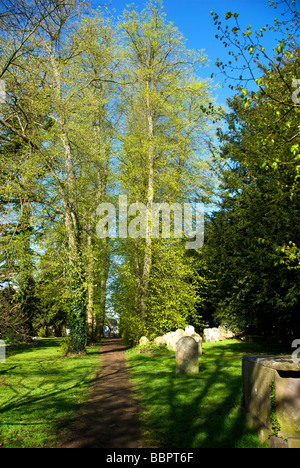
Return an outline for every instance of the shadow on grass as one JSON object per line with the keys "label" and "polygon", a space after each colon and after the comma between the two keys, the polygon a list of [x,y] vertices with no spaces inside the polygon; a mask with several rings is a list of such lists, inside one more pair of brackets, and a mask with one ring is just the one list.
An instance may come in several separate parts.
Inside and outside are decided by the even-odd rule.
{"label": "shadow on grass", "polygon": [[30,342],[26,344],[12,345],[7,345],[6,351],[7,357],[19,356],[25,353],[32,353],[38,350],[48,349],[49,350],[55,348],[63,343],[64,338],[39,338]]}
{"label": "shadow on grass", "polygon": [[21,347],[15,348],[15,352],[10,355],[6,363],[0,367],[0,440],[4,443],[4,447],[25,447],[51,445],[60,429],[66,426],[84,402],[84,397],[87,393],[87,388],[93,381],[92,372],[96,369],[99,353],[99,346],[90,347],[86,356],[62,357],[62,351],[60,347],[62,339],[41,339],[34,347]]}
{"label": "shadow on grass", "polygon": [[170,351],[161,355],[129,354],[129,361],[137,393],[141,397],[144,410],[142,417],[148,436],[151,440],[152,447],[171,448],[207,448],[260,447],[261,445],[256,434],[247,427],[239,407],[241,400],[241,371],[242,355],[251,351],[257,353],[261,348],[250,346],[244,343],[230,343],[204,347],[203,355],[199,359],[199,374],[193,375],[176,374],[174,353]]}

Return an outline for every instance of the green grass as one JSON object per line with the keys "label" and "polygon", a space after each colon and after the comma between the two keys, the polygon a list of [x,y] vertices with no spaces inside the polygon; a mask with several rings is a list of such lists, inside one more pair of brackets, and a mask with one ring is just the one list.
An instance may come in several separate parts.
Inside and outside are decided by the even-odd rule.
{"label": "green grass", "polygon": [[62,357],[61,345],[64,339],[44,338],[37,341],[34,346],[26,347],[9,348],[5,363],[0,363],[0,443],[5,448],[53,447],[57,440],[57,436],[67,425],[86,397],[88,385],[94,377],[96,368],[99,364],[98,346],[88,348],[85,356]]}
{"label": "green grass", "polygon": [[[241,399],[241,364],[243,354],[264,352],[268,354],[274,351],[234,340],[230,340],[213,344],[203,343],[203,354],[199,359],[200,374],[192,376],[175,374],[175,359],[174,352],[160,349],[149,354],[138,353],[136,349],[127,351],[127,360],[136,392],[142,404],[142,425],[150,447],[186,448],[207,447],[261,447],[257,435],[249,430],[245,424],[243,415],[239,410]],[[62,357],[62,339],[46,338],[37,341],[34,346],[27,347],[9,348],[5,364],[0,363],[0,444],[6,448],[53,447],[57,442],[62,431],[67,430],[70,421],[87,397],[87,389],[99,367],[99,359],[98,346],[88,348],[86,356]]]}
{"label": "green grass", "polygon": [[161,350],[147,354],[138,353],[136,349],[127,351],[128,365],[131,371],[132,380],[137,396],[140,400],[142,408],[141,418],[144,432],[150,447],[173,448],[252,448],[263,447],[258,438],[257,434],[253,432],[246,426],[243,414],[240,410],[241,398],[241,367],[243,354],[257,354],[268,350],[263,350],[259,345],[252,345],[236,340],[228,340],[216,343],[203,343],[203,355],[199,357],[199,374],[192,375],[175,374],[175,352],[168,350]]}

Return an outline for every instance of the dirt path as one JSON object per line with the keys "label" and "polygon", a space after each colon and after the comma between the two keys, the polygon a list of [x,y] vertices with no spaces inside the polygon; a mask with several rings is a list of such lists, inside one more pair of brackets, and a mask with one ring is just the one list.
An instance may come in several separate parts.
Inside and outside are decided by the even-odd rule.
{"label": "dirt path", "polygon": [[139,410],[137,401],[132,398],[132,389],[129,380],[129,375],[125,363],[125,348],[119,339],[107,339],[100,348],[101,370],[94,382],[90,390],[90,397],[88,402],[85,407],[77,417],[64,439],[60,444],[60,448],[137,448],[143,446],[142,439],[139,428],[138,412]]}

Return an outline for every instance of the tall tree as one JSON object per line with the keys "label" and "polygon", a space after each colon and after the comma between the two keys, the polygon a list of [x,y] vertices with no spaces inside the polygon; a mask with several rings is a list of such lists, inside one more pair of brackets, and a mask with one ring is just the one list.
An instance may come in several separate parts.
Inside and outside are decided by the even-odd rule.
{"label": "tall tree", "polygon": [[[227,117],[228,130],[219,133],[222,146],[222,155],[224,162],[220,171],[223,189],[221,210],[214,215],[208,230],[206,251],[209,267],[215,272],[217,283],[214,296],[215,316],[244,330],[248,328],[273,337],[275,331],[281,337],[299,333],[299,322],[297,318],[299,302],[299,190],[297,154],[293,149],[298,148],[299,136],[295,132],[298,126],[299,110],[297,106],[290,106],[291,95],[282,77],[292,77],[297,75],[299,67],[299,53],[295,49],[293,57],[286,58],[279,71],[270,70],[261,76],[261,90],[259,95],[252,98],[249,106],[245,106],[244,95],[237,95],[228,102],[231,112]],[[277,101],[273,100],[276,89]]]}
{"label": "tall tree", "polygon": [[[150,1],[139,15],[135,10],[125,12],[120,27],[125,49],[123,75],[126,85],[122,87],[122,109],[124,114],[121,137],[122,145],[118,168],[121,190],[128,196],[128,203],[143,203],[146,207],[145,224],[140,226],[141,233],[128,240],[123,250],[125,275],[121,274],[128,292],[127,305],[132,310],[127,313],[126,323],[133,321],[138,324],[138,335],[157,332],[160,320],[168,328],[184,324],[195,312],[195,296],[192,284],[190,267],[180,240],[172,238],[166,241],[154,239],[151,215],[153,203],[168,203],[188,201],[203,201],[208,194],[210,178],[205,148],[209,139],[209,129],[213,118],[205,110],[211,99],[208,82],[197,79],[194,71],[205,62],[205,56],[186,49],[181,35],[173,25],[166,23],[161,3]],[[159,299],[155,307],[155,298],[163,294],[165,301]],[[167,267],[171,263],[173,270]],[[186,302],[188,296],[192,299]]]}
{"label": "tall tree", "polygon": [[30,1],[26,0],[0,0],[0,25],[3,39],[8,39],[12,46],[9,50],[5,47],[1,47],[2,63],[2,69],[0,69],[0,79],[4,76],[9,67],[17,63],[20,56],[32,52],[32,44],[30,40],[37,30],[42,27],[44,21],[51,17],[63,6],[75,4],[72,0],[44,0],[40,1],[34,0]]}
{"label": "tall tree", "polygon": [[[94,18],[80,18],[81,22],[77,25],[73,20],[81,11],[73,1],[70,5],[63,1],[51,16],[47,16],[28,40],[31,52],[19,58],[7,69],[6,82],[9,96],[4,114],[0,121],[4,135],[11,134],[22,143],[28,153],[27,168],[31,177],[31,185],[15,177],[14,181],[18,186],[22,185],[27,200],[35,204],[35,212],[43,216],[48,216],[47,207],[51,210],[52,221],[59,224],[62,220],[68,242],[67,252],[70,287],[70,307],[69,320],[71,331],[71,344],[74,351],[84,351],[87,335],[86,271],[83,258],[93,223],[95,202],[100,192],[105,196],[105,178],[103,174],[107,169],[109,153],[111,146],[111,125],[107,123],[104,108],[108,101],[107,95],[108,87],[101,84],[109,83],[111,56],[111,30],[97,14]],[[106,254],[98,248],[98,255],[106,258]],[[88,192],[92,198],[87,198]]]}

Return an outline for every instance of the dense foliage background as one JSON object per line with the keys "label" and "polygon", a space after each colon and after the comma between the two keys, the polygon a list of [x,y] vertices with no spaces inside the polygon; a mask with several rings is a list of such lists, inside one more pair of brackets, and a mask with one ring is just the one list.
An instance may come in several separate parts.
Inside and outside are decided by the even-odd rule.
{"label": "dense foliage background", "polygon": [[[206,63],[206,55],[186,49],[182,35],[167,21],[160,1],[149,1],[141,12],[130,8],[116,24],[102,11],[94,11],[82,2],[63,0],[1,1],[0,77],[5,83],[5,100],[0,102],[0,282],[0,338],[15,342],[28,340],[36,333],[47,334],[50,330],[59,336],[70,328],[70,348],[77,353],[83,351],[88,340],[99,340],[106,314],[119,314],[122,333],[128,342],[134,343],[143,335],[150,337],[191,323],[200,329],[206,324],[225,323],[240,333],[260,334],[275,340],[296,337],[300,334],[299,307],[300,284],[299,221],[300,134],[299,129],[299,14],[293,1],[274,3],[284,14],[283,18],[257,32],[241,29],[237,13],[228,12],[223,20],[211,12],[218,36],[229,51],[228,63],[216,62],[224,76],[235,75],[235,95],[228,100],[226,112],[215,103],[213,80],[198,78],[198,68]],[[153,239],[150,215],[152,203],[188,203],[203,202],[207,208],[204,247],[193,251],[185,249],[185,239],[177,239],[172,230],[170,239]],[[119,195],[127,195],[128,205],[141,202],[147,207],[146,236],[100,239],[95,228],[100,218],[96,208],[103,203],[118,205]],[[273,55],[269,57],[263,45],[266,28],[279,38]],[[140,230],[138,204],[134,213]]]}

